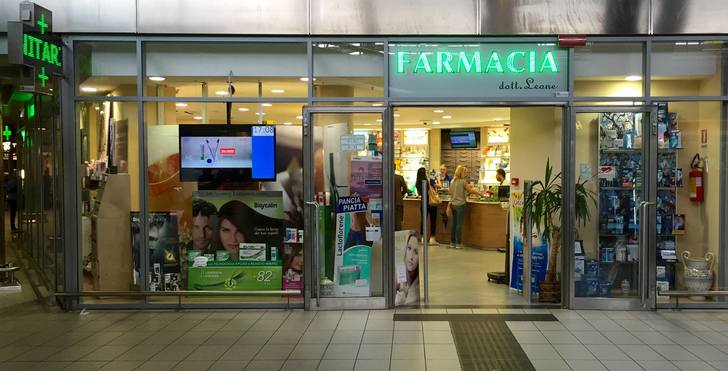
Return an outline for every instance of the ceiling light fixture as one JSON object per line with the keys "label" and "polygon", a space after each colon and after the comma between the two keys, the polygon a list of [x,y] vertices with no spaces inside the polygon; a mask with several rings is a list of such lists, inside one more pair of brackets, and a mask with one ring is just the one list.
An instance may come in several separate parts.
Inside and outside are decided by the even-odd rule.
{"label": "ceiling light fixture", "polygon": [[80,89],[81,91],[86,92],[96,92],[99,90],[95,87],[89,86],[82,86]]}
{"label": "ceiling light fixture", "polygon": [[159,82],[166,80],[166,78],[165,77],[157,76],[151,76],[147,78],[152,81]]}
{"label": "ceiling light fixture", "polygon": [[272,89],[271,92],[273,93],[280,94],[285,93],[285,90],[281,89]]}
{"label": "ceiling light fixture", "polygon": [[176,105],[174,106],[179,107],[187,107],[188,105],[187,103],[179,102],[174,104]]}
{"label": "ceiling light fixture", "polygon": [[440,109],[437,109],[432,112],[436,113],[444,113],[444,110]]}
{"label": "ceiling light fixture", "polygon": [[100,107],[96,106],[95,108],[94,106],[95,110],[98,110],[96,111],[100,110]]}
{"label": "ceiling light fixture", "polygon": [[641,81],[642,79],[642,77],[638,75],[629,75],[625,77],[626,82],[627,81]]}
{"label": "ceiling light fixture", "polygon": [[264,112],[260,113],[262,112],[257,112],[254,114],[258,116],[263,115],[267,114]]}
{"label": "ceiling light fixture", "polygon": [[453,117],[449,115],[445,115],[441,117],[444,119],[450,119]]}
{"label": "ceiling light fixture", "polygon": [[228,92],[227,91],[219,90],[214,93],[217,95],[223,96],[228,95]]}
{"label": "ceiling light fixture", "polygon": [[273,105],[270,103],[262,103],[261,105],[264,107],[270,107]]}
{"label": "ceiling light fixture", "polygon": [[194,116],[193,119],[197,120],[201,120],[204,118],[201,116]]}
{"label": "ceiling light fixture", "polygon": [[300,116],[296,116],[296,119],[301,120],[302,120],[303,117],[299,115]]}
{"label": "ceiling light fixture", "polygon": [[289,126],[292,125],[292,122],[283,122],[283,125]]}
{"label": "ceiling light fixture", "polygon": [[245,107],[239,107],[237,110],[241,112],[245,112],[249,111],[249,109]]}
{"label": "ceiling light fixture", "polygon": [[380,103],[373,103],[372,106],[379,107],[377,106],[381,106],[384,104]]}
{"label": "ceiling light fixture", "polygon": [[400,114],[394,114],[393,117],[400,117]]}
{"label": "ceiling light fixture", "polygon": [[378,119],[375,121],[379,122],[382,122],[382,119]]}
{"label": "ceiling light fixture", "polygon": [[433,121],[432,124],[435,125],[439,125],[442,123],[438,121]]}

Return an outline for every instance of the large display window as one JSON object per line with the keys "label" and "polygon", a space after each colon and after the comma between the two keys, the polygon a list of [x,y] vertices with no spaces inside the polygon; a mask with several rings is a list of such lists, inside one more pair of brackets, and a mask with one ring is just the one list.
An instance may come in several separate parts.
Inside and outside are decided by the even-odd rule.
{"label": "large display window", "polygon": [[725,41],[683,41],[679,42],[653,42],[652,47],[651,96],[718,96],[723,95],[721,88],[723,61],[726,51]]}
{"label": "large display window", "polygon": [[643,43],[593,43],[584,47],[574,48],[574,96],[579,97],[640,97],[644,95],[643,66]]}
{"label": "large display window", "polygon": [[313,56],[314,76],[313,85],[315,97],[340,97],[345,98],[384,97],[384,42],[366,42],[334,43],[318,42],[313,44]]}
{"label": "large display window", "polygon": [[[206,290],[237,291],[262,291],[299,290],[303,288],[303,269],[302,128],[295,114],[301,112],[302,103],[246,103],[237,104],[180,102],[151,102],[145,104],[145,123],[147,139],[147,179],[149,251],[147,280],[143,284],[151,291]],[[279,294],[266,296],[251,295],[232,298],[187,298],[182,301],[190,303],[211,302],[247,302],[286,303],[288,298]],[[149,298],[154,303],[176,302],[176,298]],[[132,215],[132,222],[142,223],[138,215]],[[240,169],[251,168],[249,172],[236,172]],[[229,126],[226,112],[231,111]]]}
{"label": "large display window", "polygon": [[75,69],[76,85],[76,95],[81,96],[136,96],[137,79],[136,42],[80,42],[75,44],[74,50],[76,61]]}

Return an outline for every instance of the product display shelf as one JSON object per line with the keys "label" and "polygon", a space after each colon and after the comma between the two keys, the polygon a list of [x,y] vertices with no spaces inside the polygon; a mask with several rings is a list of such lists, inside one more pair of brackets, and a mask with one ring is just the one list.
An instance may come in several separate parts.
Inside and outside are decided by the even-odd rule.
{"label": "product display shelf", "polygon": [[488,142],[480,151],[479,182],[481,184],[498,184],[496,177],[496,173],[498,169],[503,169],[506,174],[506,182],[510,182],[510,163],[511,159],[510,146],[510,142],[502,142],[492,143]]}
{"label": "product display shelf", "polygon": [[579,293],[579,296],[608,297],[632,297],[637,294],[639,271],[639,222],[636,209],[642,198],[642,189],[641,135],[633,113],[599,114],[599,140],[597,158],[597,164],[600,170],[597,184],[598,234],[597,245],[592,248],[593,255],[586,257],[594,263],[586,267],[597,272],[588,271],[579,287],[587,291]]}

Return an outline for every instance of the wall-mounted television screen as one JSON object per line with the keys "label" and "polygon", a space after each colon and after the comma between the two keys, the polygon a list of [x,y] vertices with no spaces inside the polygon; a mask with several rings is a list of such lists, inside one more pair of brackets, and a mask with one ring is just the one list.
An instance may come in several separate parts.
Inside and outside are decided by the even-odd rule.
{"label": "wall-mounted television screen", "polygon": [[477,148],[476,136],[474,131],[450,131],[450,141],[452,148]]}
{"label": "wall-mounted television screen", "polygon": [[208,125],[179,125],[180,177],[182,181],[262,181],[275,180],[275,126],[241,125]]}

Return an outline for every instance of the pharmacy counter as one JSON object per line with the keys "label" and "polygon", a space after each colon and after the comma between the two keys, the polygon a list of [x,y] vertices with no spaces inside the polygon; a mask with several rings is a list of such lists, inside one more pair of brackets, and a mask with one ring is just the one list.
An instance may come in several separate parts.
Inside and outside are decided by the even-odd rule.
{"label": "pharmacy counter", "polygon": [[[468,201],[466,205],[465,222],[463,226],[463,242],[466,246],[482,248],[497,248],[506,246],[507,220],[507,209],[503,208],[499,202]],[[421,202],[419,198],[407,198],[404,202],[404,214],[403,229],[410,229],[421,230]],[[450,243],[450,222],[445,227],[444,216],[448,201],[443,201],[438,207],[437,227],[435,238],[440,243]]]}

